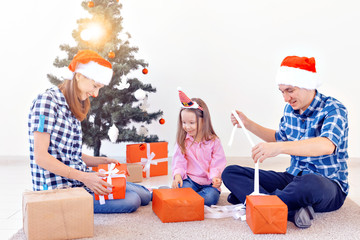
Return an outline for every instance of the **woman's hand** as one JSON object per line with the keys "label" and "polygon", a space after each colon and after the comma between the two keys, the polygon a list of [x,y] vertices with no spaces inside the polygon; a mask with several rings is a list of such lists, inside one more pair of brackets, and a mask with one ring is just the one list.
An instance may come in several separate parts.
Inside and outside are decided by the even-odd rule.
{"label": "woman's hand", "polygon": [[107,195],[111,193],[112,192],[106,188],[108,187],[112,188],[113,186],[106,182],[107,181],[102,180],[102,177],[106,177],[106,174],[101,173],[97,172],[83,172],[83,174],[80,181],[82,182],[96,194],[99,195]]}
{"label": "woman's hand", "polygon": [[212,180],[212,186],[216,188],[219,188],[221,186],[222,182],[221,178],[214,177]]}
{"label": "woman's hand", "polygon": [[110,163],[120,164],[120,162],[118,160],[106,157],[99,157],[102,158],[102,162],[104,162],[104,164],[112,164]]}
{"label": "woman's hand", "polygon": [[183,183],[182,178],[180,174],[178,174],[174,176],[174,179],[172,184],[172,188],[177,188],[182,187]]}

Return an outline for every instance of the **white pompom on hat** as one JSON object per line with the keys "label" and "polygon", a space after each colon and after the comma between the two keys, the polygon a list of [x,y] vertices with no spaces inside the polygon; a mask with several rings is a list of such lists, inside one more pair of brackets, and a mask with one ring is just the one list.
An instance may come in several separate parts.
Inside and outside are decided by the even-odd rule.
{"label": "white pompom on hat", "polygon": [[277,74],[276,81],[278,85],[281,84],[294,86],[307,89],[317,89],[321,84],[321,82],[315,68],[315,60],[313,57],[309,58],[308,57],[288,56],[282,62]]}
{"label": "white pompom on hat", "polygon": [[97,53],[91,50],[80,50],[74,57],[68,67],[71,72],[76,73],[80,73],[84,75],[84,76],[97,82],[105,85],[109,84],[112,78],[113,74],[112,66],[110,62],[103,58]]}

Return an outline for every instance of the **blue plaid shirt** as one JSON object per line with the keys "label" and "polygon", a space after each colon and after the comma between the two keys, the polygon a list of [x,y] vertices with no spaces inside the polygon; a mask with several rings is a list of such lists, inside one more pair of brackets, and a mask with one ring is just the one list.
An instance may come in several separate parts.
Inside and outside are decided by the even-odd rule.
{"label": "blue plaid shirt", "polygon": [[288,103],[284,110],[284,115],[281,119],[278,130],[275,135],[277,141],[295,141],[317,137],[325,137],[332,141],[336,148],[332,154],[313,157],[291,156],[291,166],[287,168],[287,172],[295,176],[302,172],[302,175],[310,173],[318,174],[334,181],[339,184],[343,192],[347,194],[349,189],[348,182],[348,169],[346,161],[348,157],[347,149],[348,145],[348,127],[347,110],[339,101],[331,97],[327,97],[316,91],[315,97],[309,107],[300,115],[298,110],[294,111]]}
{"label": "blue plaid shirt", "polygon": [[82,154],[81,150],[82,146],[82,136],[81,123],[71,112],[64,96],[58,87],[54,87],[41,94],[33,101],[28,118],[28,130],[30,146],[30,162],[32,178],[33,188],[34,191],[68,187],[80,187],[85,185],[83,183],[73,179],[69,179],[55,174],[37,165],[34,159],[34,131],[49,133],[50,135],[50,142],[48,152],[54,157],[66,165],[81,171],[87,171],[86,165],[81,158]]}

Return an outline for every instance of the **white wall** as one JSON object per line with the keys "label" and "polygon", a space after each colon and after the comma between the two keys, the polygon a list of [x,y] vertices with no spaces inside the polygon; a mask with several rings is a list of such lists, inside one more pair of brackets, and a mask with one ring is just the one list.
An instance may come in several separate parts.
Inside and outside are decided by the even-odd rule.
{"label": "white wall", "polygon": [[[238,131],[233,147],[229,148],[227,144],[232,128],[229,118],[231,110],[235,108],[243,111],[252,119],[265,126],[276,129],[285,104],[274,80],[278,66],[286,55],[294,54],[306,56],[314,56],[317,62],[317,69],[323,80],[320,92],[335,97],[344,103],[349,113],[349,157],[360,157],[360,116],[358,95],[360,90],[359,75],[360,36],[358,31],[360,6],[357,0],[278,1],[260,0],[245,1],[231,0],[224,1],[204,0],[120,0],[123,4],[122,16],[125,29],[132,35],[131,44],[139,47],[138,57],[146,60],[149,64],[149,75],[143,75],[139,72],[132,73],[146,83],[150,83],[157,88],[157,93],[149,95],[150,111],[163,109],[166,122],[163,126],[156,122],[149,127],[150,132],[158,135],[161,139],[169,141],[169,150],[171,155],[174,142],[179,108],[177,87],[181,86],[190,97],[200,97],[209,105],[215,130],[223,142],[225,151],[228,156],[250,156],[250,146],[242,132]],[[7,1],[1,4],[4,10],[0,16],[1,45],[0,43],[1,65],[0,70],[2,89],[0,96],[0,108],[2,112],[0,120],[0,155],[28,155],[27,116],[29,107],[34,96],[51,85],[46,78],[46,74],[55,71],[52,65],[54,58],[61,54],[58,46],[63,43],[72,43],[71,31],[77,26],[76,20],[87,13],[80,6],[81,1],[68,0],[36,1],[21,0],[15,2]],[[104,142],[102,152],[111,156],[125,156],[124,147]],[[255,142],[260,141],[253,136]]]}

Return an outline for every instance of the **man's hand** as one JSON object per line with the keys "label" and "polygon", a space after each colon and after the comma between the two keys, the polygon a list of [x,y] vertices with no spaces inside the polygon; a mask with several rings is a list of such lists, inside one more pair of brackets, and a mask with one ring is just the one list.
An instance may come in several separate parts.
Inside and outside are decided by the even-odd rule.
{"label": "man's hand", "polygon": [[280,145],[281,143],[274,142],[268,143],[263,142],[256,145],[252,148],[252,157],[255,163],[259,161],[261,163],[266,159],[272,157],[274,157],[280,154],[281,153],[280,149]]}

